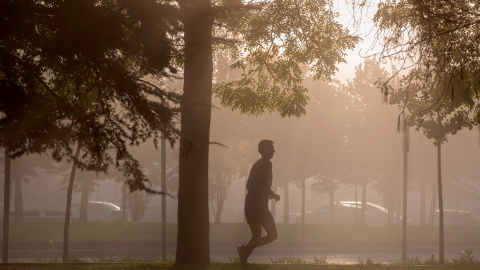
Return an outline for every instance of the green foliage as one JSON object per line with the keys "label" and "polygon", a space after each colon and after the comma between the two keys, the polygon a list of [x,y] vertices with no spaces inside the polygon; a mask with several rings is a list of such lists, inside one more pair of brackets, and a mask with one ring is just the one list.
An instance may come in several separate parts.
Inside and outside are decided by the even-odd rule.
{"label": "green foliage", "polygon": [[439,263],[439,261],[433,253],[430,257],[426,258],[425,257],[424,264],[427,265],[438,265]]}
{"label": "green foliage", "polygon": [[78,164],[81,169],[106,171],[109,165],[117,166],[127,177],[131,189],[149,189],[145,184],[147,180],[140,170],[137,162],[126,148],[131,145],[137,145],[152,136],[158,139],[161,131],[173,144],[178,132],[173,122],[178,110],[166,105],[178,103],[178,95],[155,86],[155,81],[144,76],[167,76],[176,70],[169,64],[174,48],[169,45],[168,37],[178,31],[176,8],[168,3],[149,0],[123,1],[14,1],[3,1],[0,5],[1,30],[0,37],[0,139],[2,146],[10,149],[13,157],[35,152],[44,152],[49,148],[55,160],[73,160],[73,147],[79,140],[82,144],[82,154]]}
{"label": "green foliage", "polygon": [[241,78],[230,82],[220,82],[215,85],[214,92],[222,101],[222,105],[231,107],[247,114],[258,115],[266,112],[278,112],[282,117],[289,116],[299,116],[305,113],[305,107],[308,101],[307,90],[302,84],[305,70],[309,70],[315,79],[329,80],[336,70],[336,64],[344,61],[345,51],[352,48],[360,38],[350,35],[346,29],[335,20],[338,14],[334,10],[334,5],[332,1],[304,1],[284,0],[282,1],[266,1],[254,2],[240,10],[231,8],[231,17],[223,16],[217,17],[223,28],[224,37],[233,39],[239,42],[226,46],[232,54],[234,61],[230,68],[242,70]]}
{"label": "green foliage", "polygon": [[465,127],[470,129],[478,122],[471,118],[469,105],[461,100],[455,100],[450,98],[445,94],[453,91],[453,87],[448,82],[448,73],[434,73],[425,65],[421,69],[413,70],[401,79],[398,87],[389,89],[388,98],[390,104],[397,104],[402,110],[401,116],[405,119],[403,124],[399,117],[399,130],[401,125],[415,126],[418,130],[421,128],[426,137],[433,140],[435,145],[445,142],[448,134],[454,135],[460,130]]}
{"label": "green foliage", "polygon": [[320,257],[314,256],[312,261],[313,261],[314,264],[322,265],[326,265],[328,264],[327,260],[327,256],[322,256]]}
{"label": "green foliage", "polygon": [[228,256],[228,261],[231,263],[240,263],[240,259],[239,256],[233,256],[235,257]]}
{"label": "green foliage", "polygon": [[422,264],[422,263],[419,257],[406,257],[408,258],[404,261],[399,263],[401,264],[404,265],[418,265]]}
{"label": "green foliage", "polygon": [[[452,0],[442,1],[413,1],[403,0],[401,1],[382,1],[379,5],[374,21],[378,29],[378,38],[385,41],[383,49],[380,54],[383,59],[393,59],[404,63],[402,69],[408,70],[410,74],[425,73],[422,77],[425,81],[436,80],[435,88],[431,84],[426,89],[437,92],[435,105],[431,103],[425,107],[433,111],[444,105],[448,107],[451,103],[456,108],[461,108],[465,113],[460,117],[478,122],[478,116],[480,76],[478,40],[480,20],[478,1],[471,0],[461,1]],[[385,85],[385,91],[390,87]]]}
{"label": "green foliage", "polygon": [[102,253],[99,253],[97,257],[89,257],[93,260],[92,261],[96,263],[101,262],[116,262],[117,258],[117,256],[115,255],[106,255]]}
{"label": "green foliage", "polygon": [[286,252],[285,255],[281,257],[269,258],[270,262],[274,264],[305,264],[306,262],[304,259],[296,257],[291,255],[287,256]]}
{"label": "green foliage", "polygon": [[127,203],[126,207],[130,215],[133,222],[140,222],[143,217],[151,199],[151,198],[148,193],[147,193],[143,191],[134,191],[136,192],[131,192],[127,197]]}
{"label": "green foliage", "polygon": [[369,257],[365,260],[364,260],[360,258],[358,258],[357,263],[357,265],[362,266],[370,267],[374,266],[381,265],[381,263],[378,263],[373,260],[373,258]]}
{"label": "green foliage", "polygon": [[474,249],[465,249],[467,250],[462,250],[459,254],[459,258],[457,259],[453,259],[453,264],[456,265],[474,265],[478,263],[478,260],[474,257],[473,252],[474,254]]}

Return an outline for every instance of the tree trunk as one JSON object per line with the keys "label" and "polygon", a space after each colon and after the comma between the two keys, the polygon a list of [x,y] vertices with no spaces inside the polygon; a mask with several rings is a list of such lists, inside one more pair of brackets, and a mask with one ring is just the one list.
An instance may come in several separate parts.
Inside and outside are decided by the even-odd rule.
{"label": "tree trunk", "polygon": [[214,220],[215,224],[220,224],[221,222],[221,213],[220,211],[222,210],[218,210],[215,214],[214,216]]}
{"label": "tree trunk", "polygon": [[301,216],[302,214],[301,225],[302,238],[306,237],[305,236],[305,211],[306,213],[305,198],[306,183],[305,174],[305,161],[304,161],[302,169],[302,180],[301,178],[302,184],[302,191],[301,189],[302,194],[301,209],[302,211]]}
{"label": "tree trunk", "polygon": [[437,148],[438,154],[437,153],[438,169],[438,192],[439,214],[439,263],[443,265],[444,263],[444,229],[443,208],[443,200],[442,183],[441,162],[441,142],[438,142]]}
{"label": "tree trunk", "polygon": [[10,154],[8,150],[5,150],[5,154],[4,185],[4,198],[3,221],[3,239],[2,247],[3,245],[2,252],[2,263],[8,263],[9,245],[9,232],[10,210],[10,173],[11,165]]}
{"label": "tree trunk", "polygon": [[[210,264],[209,235],[208,177],[209,138],[211,114],[212,76],[213,71],[212,50],[212,29],[213,21],[212,8],[210,0],[199,0],[195,1],[180,1],[180,10],[184,26],[185,53],[184,78],[184,90],[181,101],[181,123],[179,169],[178,212],[178,227],[177,238],[176,265],[181,266],[188,266],[198,268],[207,268]],[[194,223],[196,228],[191,228]]]}
{"label": "tree trunk", "polygon": [[420,189],[420,226],[424,227],[426,224],[426,206],[425,185],[426,184],[422,183]]}
{"label": "tree trunk", "polygon": [[[223,192],[224,176],[222,172],[218,172],[215,176],[211,176],[217,179],[215,181],[216,183],[214,187],[216,189],[215,194],[216,192],[216,198],[215,196],[214,201],[212,204],[215,204],[216,207],[213,208],[214,216],[214,221],[217,225],[221,223],[221,214],[223,206],[223,196],[224,196]],[[210,188],[212,188],[211,185]]]}
{"label": "tree trunk", "polygon": [[355,203],[355,209],[354,213],[355,217],[355,224],[358,224],[359,223],[358,212],[359,207],[358,206],[358,186],[359,185],[355,184],[355,195],[354,199]]}
{"label": "tree trunk", "polygon": [[140,191],[133,191],[135,192],[131,193],[131,199],[132,207],[130,207],[131,212],[132,222],[139,222],[141,218],[140,217],[140,212],[141,212],[140,208],[142,207],[141,204],[142,204],[141,195]]}
{"label": "tree trunk", "polygon": [[283,201],[284,199],[283,217],[283,223],[285,224],[289,224],[289,186],[288,181],[285,180],[284,187],[284,196]]}
{"label": "tree trunk", "polygon": [[14,213],[16,221],[17,220],[23,220],[23,203],[22,186],[22,182],[21,177],[16,177],[15,180],[15,194],[14,198],[15,204]]}
{"label": "tree trunk", "polygon": [[87,221],[88,209],[89,186],[89,182],[88,178],[84,178],[82,182],[81,201],[80,206],[79,221]]}
{"label": "tree trunk", "polygon": [[331,212],[330,210],[331,214],[330,219],[331,219],[330,222],[332,225],[335,224],[335,215],[334,198],[334,192],[333,190],[329,192],[330,202]]}
{"label": "tree trunk", "polygon": [[[166,214],[167,210],[166,203],[167,203],[166,199],[167,195],[163,195],[161,201],[162,212],[161,215],[162,227],[161,231],[162,239],[161,245],[162,251],[162,261],[165,262],[167,261],[167,256],[166,247],[167,249],[166,241],[167,229],[166,231],[167,216]],[[166,183],[166,178],[167,180],[166,173],[166,138],[162,135],[161,142],[161,191],[163,192],[167,192]]]}
{"label": "tree trunk", "polygon": [[456,185],[456,206],[455,219],[455,223],[454,223],[456,227],[458,224],[458,216],[460,200],[460,190],[461,182]]}
{"label": "tree trunk", "polygon": [[431,198],[430,212],[428,226],[434,226],[434,219],[437,208],[437,201],[438,189],[433,185],[432,197]]}
{"label": "tree trunk", "polygon": [[79,140],[75,155],[71,171],[68,188],[67,195],[67,199],[65,215],[64,229],[63,246],[63,253],[62,262],[68,262],[69,256],[69,229],[71,210],[71,205],[73,189],[74,180],[80,152],[82,144]]}
{"label": "tree trunk", "polygon": [[367,194],[367,180],[363,180],[362,183],[362,201],[360,221],[360,225],[365,225],[366,208]]}
{"label": "tree trunk", "polygon": [[407,214],[408,186],[408,162],[409,140],[409,128],[404,126],[403,149],[403,177],[402,200],[402,256],[402,261],[406,263],[407,257]]}
{"label": "tree trunk", "polygon": [[121,191],[121,201],[122,217],[122,221],[124,222],[128,220],[127,203],[127,184],[125,183],[123,183]]}

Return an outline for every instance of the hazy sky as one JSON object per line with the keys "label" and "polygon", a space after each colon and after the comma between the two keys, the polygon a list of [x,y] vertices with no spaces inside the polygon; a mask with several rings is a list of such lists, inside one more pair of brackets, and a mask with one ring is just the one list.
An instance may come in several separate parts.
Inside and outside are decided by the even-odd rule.
{"label": "hazy sky", "polygon": [[[376,9],[376,5],[364,9],[362,16],[362,22],[356,30],[353,24],[353,15],[351,6],[345,2],[347,0],[338,0],[338,10],[340,14],[339,22],[349,29],[353,33],[362,38],[362,39],[353,50],[347,52],[346,63],[337,64],[338,70],[333,77],[345,83],[347,79],[353,79],[355,72],[355,67],[364,61],[363,57],[368,56],[379,50],[379,46],[377,44],[372,51],[372,46],[374,43],[374,39],[375,33],[372,19]],[[385,65],[386,70],[390,68]]]}

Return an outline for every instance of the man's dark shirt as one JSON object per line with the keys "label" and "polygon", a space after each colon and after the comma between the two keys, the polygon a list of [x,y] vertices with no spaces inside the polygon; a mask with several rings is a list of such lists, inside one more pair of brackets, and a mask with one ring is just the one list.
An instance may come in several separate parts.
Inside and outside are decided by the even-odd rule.
{"label": "man's dark shirt", "polygon": [[246,187],[247,189],[247,194],[245,202],[246,209],[254,210],[251,208],[255,208],[259,210],[263,210],[268,209],[268,201],[272,196],[272,192],[271,188],[273,176],[272,175],[272,164],[270,160],[264,159],[259,159],[252,167],[248,178]]}

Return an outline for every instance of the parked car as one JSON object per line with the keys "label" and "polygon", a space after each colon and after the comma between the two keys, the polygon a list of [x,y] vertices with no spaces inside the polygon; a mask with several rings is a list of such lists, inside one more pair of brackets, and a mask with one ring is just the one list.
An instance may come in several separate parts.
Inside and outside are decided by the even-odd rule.
{"label": "parked car", "polygon": [[[333,207],[329,205],[324,206],[312,211],[305,213],[305,223],[332,224],[332,208],[334,213],[334,220],[333,224],[350,225],[359,224],[361,217],[361,202],[347,201],[340,202],[334,202]],[[381,206],[371,203],[367,203],[365,214],[365,225],[388,225],[388,211]],[[301,214],[295,214],[293,221],[296,223],[301,223]]]}
{"label": "parked car", "polygon": [[[475,226],[479,225],[478,219],[470,212],[468,211],[449,209],[444,209],[443,214],[444,212],[444,226]],[[408,225],[416,226],[420,226],[420,217],[416,217],[408,220]],[[439,210],[437,210],[434,217],[434,225],[438,227],[439,221]],[[425,221],[428,222],[428,220]]]}
{"label": "parked car", "polygon": [[[97,201],[88,201],[87,217],[87,221],[122,221],[122,209],[118,206],[114,204],[109,202]],[[72,203],[71,212],[71,218],[79,220],[80,215],[80,203]]]}

